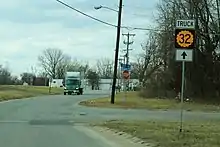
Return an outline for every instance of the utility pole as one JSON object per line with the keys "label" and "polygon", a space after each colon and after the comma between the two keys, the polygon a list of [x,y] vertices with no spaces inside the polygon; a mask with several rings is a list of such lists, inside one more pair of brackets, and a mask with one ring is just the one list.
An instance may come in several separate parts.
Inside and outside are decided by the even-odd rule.
{"label": "utility pole", "polygon": [[122,60],[124,65],[126,62],[126,55],[122,55],[124,56],[120,56],[123,57]]}
{"label": "utility pole", "polygon": [[122,77],[121,68],[122,70],[121,65],[124,59],[120,58],[119,61],[119,67],[118,71],[119,69],[118,80],[118,86],[121,86],[121,81]]}
{"label": "utility pole", "polygon": [[135,36],[135,34],[130,34],[129,32],[126,34],[124,34],[122,35],[127,37],[127,41],[124,41],[124,45],[125,43],[127,47],[125,51],[126,51],[126,56],[127,60],[126,58],[126,64],[129,64],[129,51],[133,49],[131,49],[128,47],[132,44],[133,44],[134,41],[130,41],[130,36]]}
{"label": "utility pole", "polygon": [[[127,37],[127,41],[124,41],[124,45],[125,43],[127,47],[126,50],[123,51],[126,51],[126,65],[130,64],[129,63],[129,51],[133,50],[129,48],[132,43],[133,45],[134,41],[130,41],[130,36],[133,36],[134,38],[135,34],[130,34],[129,32],[126,34],[124,34],[122,35]],[[128,87],[130,82],[129,79],[127,84],[125,83],[124,82],[125,87],[125,91],[127,91],[127,85]]]}
{"label": "utility pole", "polygon": [[[218,35],[220,35],[220,1],[218,0],[216,0],[217,4],[217,8],[218,22]],[[220,48],[220,39],[219,40],[219,50]],[[220,38],[220,36],[218,37]]]}
{"label": "utility pole", "polygon": [[111,103],[114,104],[115,102],[115,95],[116,85],[117,71],[118,61],[119,49],[120,43],[121,27],[121,20],[122,10],[123,4],[123,0],[119,0],[119,6],[118,17],[117,32],[116,46],[115,57],[114,70],[113,77],[113,81],[111,95]]}
{"label": "utility pole", "polygon": [[121,58],[118,59],[119,64],[118,68],[117,81],[118,79],[117,84],[117,91],[120,92],[121,90],[122,76],[122,70],[120,69],[122,69],[121,65],[123,61],[123,59]]}
{"label": "utility pole", "polygon": [[[123,84],[123,89],[121,85],[121,89],[121,90],[125,91],[125,87],[124,89],[125,85],[125,84],[122,73],[122,66],[121,68],[121,84],[122,86]],[[123,64],[126,64],[126,55],[124,55],[120,57],[124,57],[122,58]]]}

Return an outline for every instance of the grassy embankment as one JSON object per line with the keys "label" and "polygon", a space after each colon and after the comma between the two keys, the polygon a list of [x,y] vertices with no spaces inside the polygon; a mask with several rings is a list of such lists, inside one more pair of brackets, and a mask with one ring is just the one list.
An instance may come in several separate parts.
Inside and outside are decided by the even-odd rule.
{"label": "grassy embankment", "polygon": [[49,93],[49,89],[48,87],[38,86],[23,86],[19,85],[13,86],[12,85],[8,86],[2,86],[1,84],[0,89],[0,101],[5,101],[13,99],[18,99],[31,97],[43,95],[60,94],[62,94],[63,90],[62,88],[51,88],[51,93]]}
{"label": "grassy embankment", "polygon": [[[141,109],[160,110],[177,110],[181,108],[181,103],[173,99],[166,99],[148,98],[144,98],[140,97],[138,92],[129,92],[128,91],[127,96],[125,99],[125,95],[122,91],[122,93],[117,94],[115,99],[115,103],[114,105],[110,104],[110,97],[94,99],[86,101],[83,101],[79,104],[86,106],[94,107],[111,108],[123,108],[127,109],[128,108]],[[220,108],[219,105],[209,104],[194,102],[185,102],[184,105],[184,109],[188,111],[201,111],[216,112],[220,112]]]}
{"label": "grassy embankment", "polygon": [[[219,122],[207,122],[203,121],[197,122],[184,122],[183,127],[183,131],[181,134],[179,131],[180,122],[155,121],[110,121],[100,125],[114,130],[117,132],[124,132],[129,134],[132,136],[137,137],[144,141],[144,142],[149,143],[153,147],[220,147],[220,142],[219,140],[220,136],[220,126]],[[79,104],[92,107],[109,108],[120,108],[125,109],[129,108],[138,109],[163,110],[177,110],[181,108],[180,103],[173,99],[166,99],[146,98],[141,98],[138,92],[127,92],[127,98],[124,97],[124,93],[117,94],[114,105],[110,104],[110,97],[94,99],[86,101],[85,100]],[[216,112],[220,112],[219,105],[201,103],[197,102],[184,102],[184,109],[190,111],[199,111]]]}
{"label": "grassy embankment", "polygon": [[149,143],[154,147],[219,147],[220,145],[220,139],[219,141],[220,135],[220,126],[218,122],[188,122],[184,123],[183,130],[183,132],[179,133],[179,123],[173,122],[162,122],[164,121],[158,122],[141,121],[129,122],[118,121],[114,122],[115,121],[111,122],[105,122],[107,123],[100,125],[118,131],[127,133],[140,139],[147,143]]}

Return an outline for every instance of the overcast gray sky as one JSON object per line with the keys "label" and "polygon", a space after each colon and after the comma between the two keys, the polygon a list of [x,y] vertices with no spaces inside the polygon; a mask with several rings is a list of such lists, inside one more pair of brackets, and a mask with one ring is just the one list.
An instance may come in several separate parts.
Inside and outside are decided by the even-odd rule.
{"label": "overcast gray sky", "polygon": [[[62,51],[80,60],[87,60],[90,64],[94,64],[95,60],[103,57],[114,58],[114,54],[116,33],[116,28],[107,26],[84,16],[72,10],[65,7],[54,0],[7,0],[1,2],[0,9],[0,34],[1,39],[0,43],[1,49],[0,60],[0,64],[8,65],[13,74],[19,75],[21,72],[30,71],[31,66],[37,66],[38,61],[37,60],[38,55],[46,48],[58,48],[64,50]],[[156,13],[156,4],[158,0],[124,0],[123,16],[122,23],[125,26],[149,28],[154,23],[153,14]],[[93,16],[113,24],[117,24],[117,13],[104,9],[98,10],[94,10],[93,6],[104,5],[116,9],[118,4],[118,0],[62,0],[65,2],[80,10]],[[135,31],[129,31],[136,34],[135,41],[131,48],[135,49],[130,53],[134,57],[141,50],[139,45],[146,40],[146,35],[147,31]],[[128,30],[124,29],[123,28],[122,33],[127,33]],[[121,43],[121,49],[126,46]]]}

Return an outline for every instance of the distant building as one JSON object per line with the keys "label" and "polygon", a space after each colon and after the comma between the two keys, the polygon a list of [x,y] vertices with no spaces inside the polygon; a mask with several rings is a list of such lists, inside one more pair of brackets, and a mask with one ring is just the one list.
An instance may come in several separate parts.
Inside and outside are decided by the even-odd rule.
{"label": "distant building", "polygon": [[102,90],[107,90],[111,89],[112,83],[112,79],[100,79],[99,85],[99,89]]}
{"label": "distant building", "polygon": [[33,85],[36,86],[49,86],[49,78],[40,77],[36,77],[33,82]]}
{"label": "distant building", "polygon": [[56,88],[60,87],[63,87],[63,79],[53,79],[51,83],[49,83],[50,87],[58,87]]}
{"label": "distant building", "polygon": [[[100,90],[111,90],[113,80],[111,79],[101,79],[99,85]],[[130,87],[130,89],[133,89],[134,86],[138,85],[139,81],[138,79],[130,79],[129,81],[130,85],[129,83]],[[116,85],[116,86],[120,85],[123,90],[123,80],[119,79],[119,81],[117,78]]]}
{"label": "distant building", "polygon": [[28,86],[28,83],[24,82],[23,85],[24,86]]}
{"label": "distant building", "polygon": [[[112,86],[112,84],[113,80],[111,79],[100,79],[99,86],[99,90],[111,90]],[[61,87],[65,86],[63,84],[63,79],[53,79],[51,83],[51,87]],[[92,88],[93,87],[89,84],[88,79],[84,79],[83,81],[84,89],[87,90],[91,90]],[[133,89],[133,87],[139,84],[139,80],[137,79],[130,79],[129,82],[130,80],[129,84],[130,82],[129,86],[130,84],[130,89]],[[123,90],[123,80],[119,79],[119,81],[117,78],[116,85],[116,86],[120,85]]]}

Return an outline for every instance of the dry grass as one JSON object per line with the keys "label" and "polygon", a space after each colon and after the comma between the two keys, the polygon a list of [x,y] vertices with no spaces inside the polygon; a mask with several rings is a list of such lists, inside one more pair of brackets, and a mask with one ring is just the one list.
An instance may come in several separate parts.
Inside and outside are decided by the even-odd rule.
{"label": "dry grass", "polygon": [[118,121],[114,122],[107,122],[101,125],[109,128],[120,131],[125,132],[131,135],[139,138],[148,143],[152,144],[153,147],[219,147],[220,145],[220,139],[219,141],[220,135],[220,126],[218,122],[190,122],[184,123],[183,131],[181,134],[179,131],[179,123],[175,122],[160,122],[139,121],[131,122]]}
{"label": "dry grass", "polygon": [[18,99],[31,97],[43,95],[56,94],[60,94],[64,91],[63,90],[62,88],[52,88],[51,93],[49,93],[49,91],[48,87],[38,86],[34,87],[36,86],[15,86],[9,85],[11,86],[6,85],[8,86],[0,86],[0,101],[2,101],[14,99]]}
{"label": "dry grass", "polygon": [[[129,92],[128,91],[126,99],[124,93],[117,94],[116,97],[116,101],[114,105],[112,104],[110,104],[110,97],[106,98],[102,98],[85,101],[83,101],[79,104],[86,106],[95,107],[100,107],[107,108],[105,107],[112,108],[133,108],[138,109],[163,110],[171,110],[169,109],[176,110],[181,108],[181,107],[180,103],[173,99],[164,99],[148,98],[148,99],[140,97],[138,93],[139,92]],[[220,107],[217,105],[205,104],[190,102],[185,102],[184,105],[184,109],[188,111],[203,111],[216,112],[220,112]]]}

